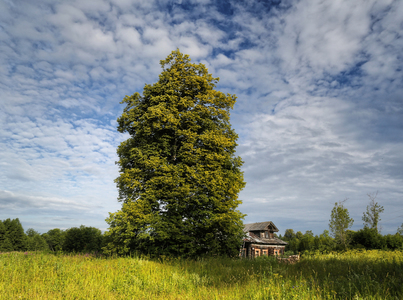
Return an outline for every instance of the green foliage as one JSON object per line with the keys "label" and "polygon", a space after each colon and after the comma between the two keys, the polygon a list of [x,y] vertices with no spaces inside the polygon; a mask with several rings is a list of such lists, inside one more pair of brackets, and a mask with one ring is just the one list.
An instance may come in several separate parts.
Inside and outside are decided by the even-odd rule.
{"label": "green foliage", "polygon": [[370,202],[366,209],[367,210],[363,214],[362,220],[364,221],[364,226],[373,229],[377,231],[375,232],[379,232],[378,225],[381,219],[380,220],[380,215],[384,210],[383,206],[380,206],[375,200],[378,193],[377,191],[376,194],[368,194],[369,199],[370,197]]}
{"label": "green foliage", "polygon": [[315,245],[314,249],[318,250],[323,253],[329,252],[334,250],[335,246],[335,242],[333,238],[329,235],[329,231],[328,230],[324,230],[324,231],[318,238],[316,235],[315,240]]}
{"label": "green foliage", "polygon": [[386,244],[381,234],[379,234],[375,228],[364,227],[364,228],[352,234],[352,244],[355,245],[362,245],[364,248],[369,249],[382,249],[386,248]]}
{"label": "green foliage", "polygon": [[397,230],[397,234],[402,235],[403,235],[403,222],[401,225]]}
{"label": "green foliage", "polygon": [[347,199],[343,201],[338,202],[340,203],[335,203],[335,205],[331,212],[331,217],[329,221],[329,227],[332,234],[335,239],[336,243],[343,249],[347,248],[349,242],[347,232],[346,234],[347,229],[351,227],[354,221],[353,219],[349,217],[349,213],[347,208],[344,208],[344,203]]}
{"label": "green foliage", "polygon": [[[309,230],[304,234],[298,231],[296,235],[293,229],[287,229],[282,240],[287,241],[288,245],[286,245],[285,251],[294,254],[301,253],[305,254],[317,252],[322,253],[328,253],[335,250],[347,250],[339,243],[329,235],[329,231],[325,229],[322,234],[314,236],[311,230]],[[365,249],[370,250],[374,249],[395,250],[399,250],[403,249],[403,236],[397,233],[395,234],[382,235],[375,230],[367,227],[357,231],[345,230],[346,239],[349,243],[350,248],[357,249]]]}
{"label": "green foliage", "polygon": [[290,251],[294,253],[292,254],[295,254],[301,251],[301,240],[303,237],[303,235],[299,230],[296,235],[293,229],[286,229],[283,239],[285,241],[289,244],[285,246],[285,251]]}
{"label": "green foliage", "polygon": [[12,220],[8,218],[8,219],[4,220],[3,223],[6,229],[7,234],[12,246],[14,252],[15,251],[26,251],[27,249],[27,237],[24,232],[24,230],[18,218]]}
{"label": "green foliage", "polygon": [[293,229],[287,229],[283,238],[288,244],[285,249],[286,251],[293,254],[302,253],[312,251],[318,251],[322,253],[329,252],[334,250],[335,243],[333,238],[329,235],[329,231],[325,230],[320,236],[315,236],[311,230],[306,231],[304,235],[300,231],[295,234]]}
{"label": "green foliage", "polygon": [[34,237],[35,235],[39,235],[39,233],[32,228],[28,228],[30,229],[27,229],[26,234],[28,238],[30,237]]}
{"label": "green foliage", "polygon": [[43,234],[43,236],[47,243],[50,250],[53,251],[62,251],[65,238],[65,231],[62,230],[58,228],[56,228],[48,231],[47,233]]}
{"label": "green foliage", "polygon": [[394,234],[394,235],[389,234],[385,236],[383,236],[386,246],[387,249],[395,250],[399,250],[397,249],[403,250],[403,236],[398,234]]}
{"label": "green foliage", "polygon": [[259,256],[253,259],[260,263],[265,262],[271,264],[278,264],[277,258],[276,256],[268,255],[263,255]]}
{"label": "green foliage", "polygon": [[288,245],[286,245],[285,250],[288,251],[292,251],[294,255],[301,251],[300,244],[300,240],[296,238],[293,239],[289,241],[287,241]]}
{"label": "green foliage", "polygon": [[289,241],[295,238],[296,236],[296,235],[293,229],[286,229],[285,232],[283,239],[285,241]]}
{"label": "green foliage", "polygon": [[5,252],[12,251],[13,249],[13,247],[8,236],[8,234],[5,226],[1,220],[0,221],[0,252]]}
{"label": "green foliage", "polygon": [[312,231],[308,230],[303,236],[301,239],[300,243],[300,247],[301,251],[312,250],[314,249],[315,245],[315,239],[314,235]]}
{"label": "green foliage", "polygon": [[299,231],[296,233],[296,237],[295,235],[296,239],[297,239],[301,240],[303,237],[303,235],[301,231]]}
{"label": "green foliage", "polygon": [[63,250],[69,252],[92,252],[101,251],[102,243],[102,239],[103,239],[101,231],[99,229],[92,227],[87,227],[82,224],[79,228],[75,227],[66,230],[63,246]]}
{"label": "green foliage", "polygon": [[352,232],[352,245],[357,248],[361,247],[369,250],[372,249],[387,249],[394,250],[403,249],[403,236],[397,234],[391,235],[391,234],[383,236],[378,232],[377,232],[375,228],[364,227],[364,228],[356,232]]}
{"label": "green foliage", "polygon": [[193,257],[203,255],[237,255],[243,234],[242,214],[236,209],[241,202],[237,195],[244,186],[243,175],[240,169],[242,162],[235,154],[237,135],[230,125],[230,111],[233,107],[236,99],[235,95],[224,94],[214,89],[219,78],[213,78],[203,64],[192,64],[189,57],[175,50],[161,64],[163,70],[159,77],[159,81],[152,85],[145,85],[142,96],[138,93],[125,97],[122,103],[126,104],[122,115],[118,119],[118,131],[130,133],[130,138],[120,144],[117,151],[119,157],[120,175],[116,180],[119,191],[119,200],[123,202],[121,211],[111,213],[107,221],[110,227],[106,235],[106,252],[124,254],[134,251],[158,255],[169,255]]}
{"label": "green foliage", "polygon": [[46,241],[38,232],[31,228],[30,228],[26,231],[27,239],[27,250],[30,251],[42,251],[49,250],[49,248],[46,242]]}

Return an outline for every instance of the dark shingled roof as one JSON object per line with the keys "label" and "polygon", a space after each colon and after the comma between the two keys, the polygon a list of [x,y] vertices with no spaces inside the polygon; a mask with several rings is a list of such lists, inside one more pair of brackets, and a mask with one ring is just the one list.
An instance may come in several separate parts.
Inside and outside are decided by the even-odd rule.
{"label": "dark shingled roof", "polygon": [[269,231],[277,232],[279,231],[277,227],[270,221],[266,221],[268,222],[261,222],[248,224],[244,224],[244,232],[254,231],[258,231],[269,230],[269,227],[272,227],[270,228],[271,230]]}
{"label": "dark shingled roof", "polygon": [[275,237],[270,239],[262,238],[257,237],[257,236],[252,233],[249,233],[247,237],[244,238],[244,242],[248,242],[257,244],[274,245],[282,245],[284,246],[288,244],[287,242],[283,241],[278,238]]}

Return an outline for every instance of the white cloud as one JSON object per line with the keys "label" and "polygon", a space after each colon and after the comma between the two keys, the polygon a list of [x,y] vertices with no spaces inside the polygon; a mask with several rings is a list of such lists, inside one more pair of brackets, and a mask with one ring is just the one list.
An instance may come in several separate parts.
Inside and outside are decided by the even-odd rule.
{"label": "white cloud", "polygon": [[368,1],[360,3],[340,0],[328,2],[318,1],[302,1],[298,3],[284,19],[284,30],[279,38],[279,45],[278,52],[283,59],[285,69],[300,70],[304,73],[312,73],[311,77],[316,75],[320,76],[324,73],[336,74],[344,70],[353,64],[362,47],[361,41],[370,31],[371,20],[370,9],[375,1]]}
{"label": "white cloud", "polygon": [[[108,211],[114,211],[120,206],[116,201],[117,192],[113,179],[118,175],[116,147],[124,137],[116,132],[116,118],[122,111],[121,99],[156,81],[161,70],[159,61],[177,48],[191,56],[193,62],[204,62],[214,77],[220,77],[218,89],[238,96],[238,101],[232,114],[232,124],[240,135],[238,151],[245,161],[244,170],[248,184],[240,196],[244,201],[241,210],[248,213],[247,221],[252,222],[278,218],[282,228],[311,229],[318,233],[326,228],[329,214],[333,203],[348,196],[357,227],[366,202],[366,193],[378,190],[385,207],[385,220],[394,217],[393,210],[402,194],[402,97],[402,40],[403,5],[397,1],[290,1],[270,6],[268,2],[228,2],[232,12],[221,11],[213,1],[112,1],[29,2],[0,2],[0,142],[0,184],[3,188],[2,197],[24,205],[24,218],[28,218],[30,227],[37,225],[45,231],[51,226],[78,226],[87,218],[98,227],[106,226],[103,220]],[[28,213],[30,208],[37,214],[56,214],[55,219],[41,223]],[[7,204],[0,214],[0,219],[8,218],[18,211],[15,205]],[[387,224],[385,231],[392,232],[400,220]]]}

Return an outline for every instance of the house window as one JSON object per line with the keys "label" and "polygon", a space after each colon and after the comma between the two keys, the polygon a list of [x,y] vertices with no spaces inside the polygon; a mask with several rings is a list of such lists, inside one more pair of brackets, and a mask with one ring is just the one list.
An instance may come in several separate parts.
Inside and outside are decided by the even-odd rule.
{"label": "house window", "polygon": [[263,250],[263,255],[267,256],[268,255],[267,250]]}
{"label": "house window", "polygon": [[269,238],[269,234],[268,231],[265,231],[265,238]]}

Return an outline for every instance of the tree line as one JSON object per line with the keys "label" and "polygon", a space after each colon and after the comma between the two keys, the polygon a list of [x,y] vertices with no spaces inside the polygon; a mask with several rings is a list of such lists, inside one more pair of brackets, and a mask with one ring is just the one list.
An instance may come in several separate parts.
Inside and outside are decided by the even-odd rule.
{"label": "tree line", "polygon": [[350,249],[364,249],[403,250],[403,233],[402,231],[392,234],[383,235],[365,226],[364,228],[357,231],[347,230],[346,235],[348,242],[345,247],[340,244],[337,239],[331,236],[329,230],[325,230],[321,235],[314,235],[312,231],[308,229],[304,234],[300,231],[296,232],[292,229],[286,229],[284,236],[279,235],[279,238],[287,242],[288,244],[285,249],[286,252],[301,253],[308,251],[319,251],[323,253],[334,251],[338,251]]}
{"label": "tree line", "polygon": [[[380,216],[385,209],[375,201],[377,194],[373,195],[369,194],[370,201],[362,217],[365,226],[356,232],[349,229],[354,221],[349,215],[348,209],[344,206],[347,199],[336,203],[332,209],[329,224],[329,230],[325,230],[321,235],[314,235],[312,231],[308,229],[304,234],[300,231],[296,232],[292,229],[286,229],[284,235],[278,237],[288,243],[285,250],[289,253],[302,253],[308,251],[315,251],[326,252],[350,249],[364,249],[403,250],[403,223],[397,230],[395,234],[382,235],[379,228]],[[0,221],[0,252],[19,251],[33,251],[95,252],[111,254],[111,238],[108,233],[104,235],[99,229],[82,225],[64,230],[58,228],[52,229],[42,235],[30,227],[25,233],[18,218],[10,219]],[[234,242],[233,247],[237,247],[241,240]]]}
{"label": "tree line", "polygon": [[[19,251],[34,251],[71,252],[92,253],[97,252],[101,253],[105,252],[108,239],[99,229],[82,225],[79,227],[73,227],[66,230],[62,230],[58,228],[52,229],[45,233],[41,234],[30,228],[25,232],[18,218],[12,220],[8,219],[0,222],[0,252]],[[279,238],[287,242],[286,252],[301,253],[308,251],[318,251],[323,252],[338,251],[348,249],[364,249],[403,250],[403,223],[394,234],[382,235],[373,228],[366,226],[358,231],[346,230],[346,238],[347,244],[343,245],[338,238],[328,230],[319,235],[314,235],[312,231],[308,229],[304,234],[300,231],[295,232],[293,229],[286,229],[284,235],[279,235]]]}
{"label": "tree line", "polygon": [[92,227],[87,227],[83,225],[79,227],[75,227],[64,230],[57,228],[49,230],[47,233],[41,234],[31,228],[30,228],[25,232],[18,218],[14,219],[9,218],[0,222],[0,252],[21,251],[46,251],[81,252],[91,253],[96,252],[101,252],[104,245],[104,237],[100,229]]}
{"label": "tree line", "polygon": [[309,251],[318,251],[323,252],[336,251],[350,249],[374,249],[395,250],[399,249],[403,250],[403,223],[397,230],[396,234],[381,235],[379,225],[381,220],[380,216],[384,209],[376,200],[377,192],[373,194],[367,194],[370,200],[365,212],[363,214],[362,219],[364,227],[356,232],[349,229],[355,221],[350,217],[348,210],[344,205],[347,199],[337,202],[332,209],[329,224],[330,231],[326,230],[321,234],[316,236],[309,230],[304,234],[300,231],[295,233],[293,229],[286,229],[284,236],[279,237],[288,242],[285,250],[295,253]]}

